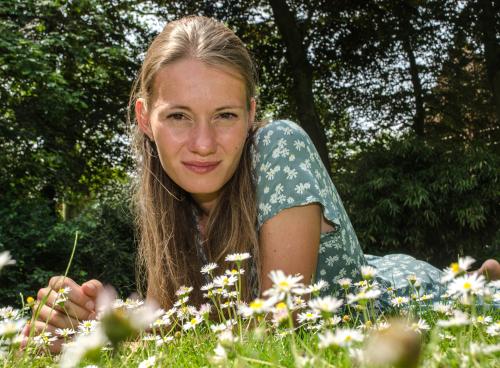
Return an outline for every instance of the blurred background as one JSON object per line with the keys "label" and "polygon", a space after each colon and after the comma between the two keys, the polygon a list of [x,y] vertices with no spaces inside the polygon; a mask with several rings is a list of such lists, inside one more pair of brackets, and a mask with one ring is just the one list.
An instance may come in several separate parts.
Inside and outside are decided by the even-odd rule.
{"label": "blurred background", "polygon": [[69,275],[79,282],[93,277],[115,285],[124,296],[135,290],[134,261],[136,244],[129,206],[129,185],[134,176],[127,136],[126,109],[130,88],[149,43],[167,22],[189,14],[206,15],[224,22],[247,44],[258,66],[260,81],[258,100],[260,119],[287,118],[296,121],[310,134],[340,193],[365,252],[375,254],[404,252],[443,267],[465,253],[479,259],[500,256],[499,208],[500,204],[500,3],[493,0],[413,0],[262,0],[232,1],[2,0],[0,4],[0,251],[10,250],[17,263],[0,274],[0,304],[20,304],[22,296],[33,295],[52,275],[64,273],[70,255],[76,229],[82,232]]}

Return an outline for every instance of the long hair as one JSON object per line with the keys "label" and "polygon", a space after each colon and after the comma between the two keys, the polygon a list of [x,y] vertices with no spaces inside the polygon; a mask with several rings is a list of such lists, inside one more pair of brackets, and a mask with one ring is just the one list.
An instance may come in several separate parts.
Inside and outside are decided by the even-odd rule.
{"label": "long hair", "polygon": [[[214,67],[224,67],[238,73],[244,79],[246,90],[247,108],[250,108],[250,99],[255,96],[257,78],[254,65],[246,47],[234,33],[222,24],[210,18],[195,16],[189,16],[168,24],[150,45],[142,66],[132,88],[128,111],[128,121],[131,128],[132,141],[138,176],[134,191],[134,209],[139,241],[136,274],[140,292],[154,298],[164,307],[170,307],[175,299],[175,291],[182,285],[195,287],[190,300],[199,304],[203,299],[199,289],[202,284],[200,269],[203,265],[197,251],[197,223],[196,218],[199,208],[190,195],[169,178],[161,165],[155,143],[139,130],[133,119],[133,107],[138,98],[144,99],[146,108],[152,105],[154,76],[161,68],[177,60],[185,58],[194,58]],[[252,128],[245,143],[239,164],[234,174],[222,188],[216,205],[209,216],[206,227],[206,241],[203,245],[208,262],[217,262],[224,270],[223,260],[227,254],[238,252],[251,252],[257,272],[257,288],[260,267],[258,241],[256,230],[257,209],[255,184],[252,172],[252,150],[254,131]],[[250,299],[252,290],[248,277],[243,277],[243,299]]]}

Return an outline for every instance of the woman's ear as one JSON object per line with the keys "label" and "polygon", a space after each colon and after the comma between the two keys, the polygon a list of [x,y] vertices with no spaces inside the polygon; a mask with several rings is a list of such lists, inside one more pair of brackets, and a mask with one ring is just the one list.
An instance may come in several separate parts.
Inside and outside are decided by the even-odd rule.
{"label": "woman's ear", "polygon": [[249,119],[249,128],[250,130],[253,126],[255,122],[256,110],[256,101],[254,97],[253,96],[250,100]]}
{"label": "woman's ear", "polygon": [[142,98],[138,98],[135,104],[135,115],[138,126],[140,130],[150,138],[150,140],[154,140],[154,139],[150,123],[149,115],[147,111],[145,100]]}

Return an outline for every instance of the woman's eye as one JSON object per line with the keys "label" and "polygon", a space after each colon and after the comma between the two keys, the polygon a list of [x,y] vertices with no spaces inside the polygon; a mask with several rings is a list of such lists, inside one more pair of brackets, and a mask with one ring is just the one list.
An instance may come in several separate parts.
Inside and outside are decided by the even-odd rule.
{"label": "woman's eye", "polygon": [[185,118],[183,114],[181,113],[173,113],[167,116],[168,119],[178,120],[181,120]]}
{"label": "woman's eye", "polygon": [[224,112],[219,115],[220,118],[225,119],[229,119],[236,118],[237,116],[236,114],[228,112]]}

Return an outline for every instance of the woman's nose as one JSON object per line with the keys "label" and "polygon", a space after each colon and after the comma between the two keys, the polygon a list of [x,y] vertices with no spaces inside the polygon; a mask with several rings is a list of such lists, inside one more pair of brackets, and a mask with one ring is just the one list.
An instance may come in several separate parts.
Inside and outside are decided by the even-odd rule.
{"label": "woman's nose", "polygon": [[189,142],[189,148],[191,152],[204,156],[209,155],[216,152],[216,133],[214,127],[209,123],[201,122],[203,123],[196,124],[192,130]]}

